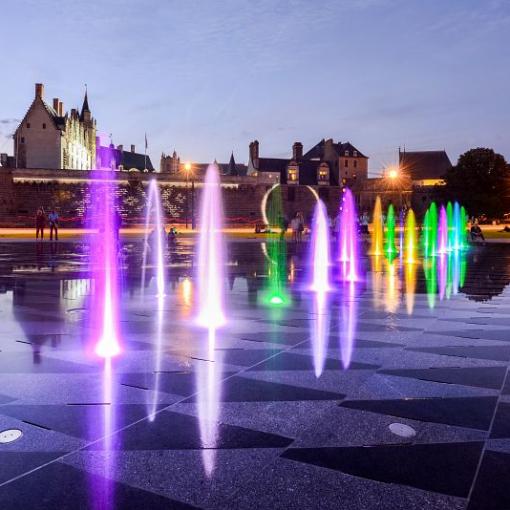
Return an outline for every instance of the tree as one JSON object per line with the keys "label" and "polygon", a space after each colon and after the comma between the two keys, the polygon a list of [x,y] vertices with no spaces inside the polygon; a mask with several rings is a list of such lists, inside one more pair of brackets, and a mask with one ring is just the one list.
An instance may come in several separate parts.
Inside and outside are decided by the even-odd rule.
{"label": "tree", "polygon": [[510,177],[507,164],[504,157],[488,148],[476,148],[468,151],[460,156],[456,165],[449,170],[445,177],[447,195],[450,199],[459,201],[467,210],[470,215],[479,216],[484,214],[490,217],[500,218],[504,213],[509,212],[504,208],[508,206],[508,189]]}

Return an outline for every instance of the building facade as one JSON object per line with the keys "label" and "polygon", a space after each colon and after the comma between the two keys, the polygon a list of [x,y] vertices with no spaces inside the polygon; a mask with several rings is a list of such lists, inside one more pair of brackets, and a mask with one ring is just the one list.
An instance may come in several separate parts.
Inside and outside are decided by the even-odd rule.
{"label": "building facade", "polygon": [[87,91],[85,94],[81,112],[74,108],[69,112],[64,113],[64,106],[60,98],[54,98],[51,106],[44,100],[44,85],[38,82],[35,86],[35,97],[23,119],[14,134],[14,159],[16,168],[72,169],[85,170],[96,168],[96,122],[91,113],[88,102]]}
{"label": "building facade", "polygon": [[362,182],[368,178],[368,158],[349,142],[341,142],[335,143],[332,139],[322,140],[305,153],[303,153],[303,145],[299,142],[295,142],[292,147],[292,156],[288,158],[261,158],[259,152],[260,147],[257,139],[249,144],[249,152],[248,175],[256,175],[260,172],[279,175],[281,183],[291,185],[326,186],[333,186],[352,185],[357,182]]}

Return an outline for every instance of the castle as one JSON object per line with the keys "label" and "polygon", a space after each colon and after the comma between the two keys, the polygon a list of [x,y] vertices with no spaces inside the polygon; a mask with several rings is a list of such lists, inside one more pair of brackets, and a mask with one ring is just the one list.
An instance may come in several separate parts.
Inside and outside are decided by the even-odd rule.
{"label": "castle", "polygon": [[52,106],[47,104],[44,98],[44,85],[38,82],[35,86],[35,97],[23,119],[14,134],[14,159],[16,168],[67,169],[89,170],[96,167],[96,122],[91,113],[88,102],[87,91],[85,94],[81,111],[74,108],[69,112],[64,113],[63,102],[54,97]]}

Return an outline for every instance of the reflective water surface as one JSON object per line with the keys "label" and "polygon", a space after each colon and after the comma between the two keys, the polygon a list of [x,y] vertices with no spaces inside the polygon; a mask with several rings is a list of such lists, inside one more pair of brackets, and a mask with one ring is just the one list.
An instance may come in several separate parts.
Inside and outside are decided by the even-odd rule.
{"label": "reflective water surface", "polygon": [[[346,508],[357,508],[355,493],[377,494],[383,481],[397,484],[388,493],[389,500],[397,495],[416,505],[427,499],[430,508],[463,508],[474,482],[473,498],[482,498],[468,457],[464,484],[453,480],[439,459],[435,461],[446,481],[424,481],[419,468],[420,459],[438,456],[432,446],[448,443],[442,455],[461,456],[461,442],[485,442],[495,413],[509,411],[497,403],[510,359],[509,317],[510,245],[474,246],[467,251],[443,253],[430,258],[367,256],[368,244],[360,248],[359,277],[349,280],[333,267],[329,292],[310,291],[310,261],[307,242],[299,245],[279,240],[230,242],[227,247],[224,302],[226,324],[214,330],[196,326],[198,292],[193,241],[180,239],[164,250],[164,292],[159,292],[157,263],[149,255],[142,280],[143,242],[123,242],[118,258],[120,277],[119,341],[123,352],[117,357],[106,361],[95,356],[89,344],[97,285],[90,269],[97,269],[88,243],[0,243],[0,429],[21,428],[24,438],[0,449],[0,503],[2,508],[27,507],[42,494],[49,479],[54,486],[41,508],[55,508],[56,502],[81,500],[85,508],[150,508],[225,507],[226,501],[239,508],[288,506],[309,501],[306,480],[344,486]],[[388,432],[388,424],[399,421],[413,426],[427,451],[412,450],[407,441]],[[394,463],[397,456],[409,463],[410,476],[372,467]],[[365,466],[366,445],[388,449]],[[449,407],[429,411],[435,400],[451,399]],[[336,508],[337,499],[325,495],[323,508]],[[477,400],[475,420],[466,401]],[[496,436],[510,439],[508,426]],[[23,480],[29,490],[19,491],[18,480]],[[476,467],[482,450],[472,453]],[[278,488],[268,470],[280,478]],[[282,303],[267,297],[282,296]],[[288,491],[299,484],[295,494]]]}

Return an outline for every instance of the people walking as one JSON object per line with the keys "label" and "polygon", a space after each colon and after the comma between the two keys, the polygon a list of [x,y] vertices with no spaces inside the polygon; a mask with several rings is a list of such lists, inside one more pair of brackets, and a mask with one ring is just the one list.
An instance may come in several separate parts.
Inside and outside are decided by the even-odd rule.
{"label": "people walking", "polygon": [[46,217],[45,215],[44,210],[41,206],[37,211],[35,220],[36,226],[36,240],[39,240],[39,235],[41,242],[44,238],[44,230],[46,221]]}
{"label": "people walking", "polygon": [[57,212],[53,209],[52,209],[48,216],[50,231],[50,241],[54,240],[53,239],[53,234],[55,234],[55,241],[58,241],[58,225],[59,217]]}

